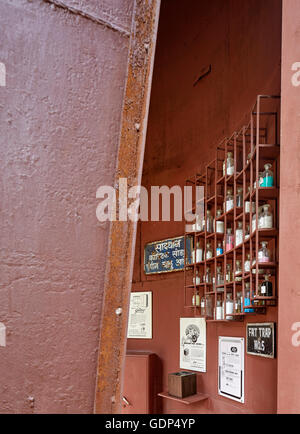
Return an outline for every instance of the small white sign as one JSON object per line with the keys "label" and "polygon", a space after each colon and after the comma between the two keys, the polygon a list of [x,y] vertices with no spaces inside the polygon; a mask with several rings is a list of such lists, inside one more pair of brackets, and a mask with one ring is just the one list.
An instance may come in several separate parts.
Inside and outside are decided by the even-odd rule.
{"label": "small white sign", "polygon": [[206,372],[206,322],[204,318],[180,318],[180,369],[191,370],[201,372]]}
{"label": "small white sign", "polygon": [[0,323],[0,346],[5,347],[6,345],[6,326],[2,323]]}
{"label": "small white sign", "polygon": [[219,394],[230,399],[243,403],[244,403],[244,338],[224,337],[219,337],[219,349],[218,384]]}
{"label": "small white sign", "polygon": [[144,339],[152,339],[152,292],[132,292],[130,298],[129,318],[128,323],[128,327],[127,338]]}

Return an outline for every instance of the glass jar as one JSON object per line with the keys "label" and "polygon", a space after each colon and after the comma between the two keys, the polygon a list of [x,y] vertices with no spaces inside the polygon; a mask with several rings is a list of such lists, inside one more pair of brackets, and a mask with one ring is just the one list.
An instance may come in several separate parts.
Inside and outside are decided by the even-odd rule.
{"label": "glass jar", "polygon": [[223,176],[225,176],[225,170],[227,176],[230,176],[234,174],[234,163],[233,156],[232,152],[229,152],[228,151],[226,160],[224,160],[223,165]]}
{"label": "glass jar", "polygon": [[[254,232],[257,228],[256,214],[253,214],[252,219],[252,232]],[[262,211],[262,207],[260,207],[262,206],[258,207],[258,226],[259,228],[260,219]]]}
{"label": "glass jar", "polygon": [[202,230],[202,223],[199,215],[196,215],[196,221],[195,228],[195,232],[201,232]]}
{"label": "glass jar", "polygon": [[227,264],[226,267],[226,273],[225,277],[226,283],[228,283],[232,282],[233,278],[232,280],[233,275],[232,277],[232,271],[231,264]]}
{"label": "glass jar", "polygon": [[212,258],[213,256],[213,251],[211,247],[211,243],[207,243],[206,250],[206,260],[208,260]]}
{"label": "glass jar", "polygon": [[217,266],[216,278],[217,286],[225,284],[224,283],[224,276],[222,271],[222,267],[221,266]]}
{"label": "glass jar", "polygon": [[200,312],[201,316],[205,316],[206,314],[205,303],[206,305],[205,301],[205,297],[203,297],[205,296],[201,297]]}
{"label": "glass jar", "polygon": [[226,205],[225,212],[229,212],[230,210],[234,208],[234,200],[231,187],[227,190],[226,201]]}
{"label": "glass jar", "polygon": [[270,275],[265,275],[264,278],[264,280],[261,285],[261,295],[267,297],[272,297],[273,295],[273,289],[272,282],[268,279],[270,279]]}
{"label": "glass jar", "polygon": [[243,188],[241,187],[240,186],[237,190],[236,203],[236,207],[241,208],[243,207]]}
{"label": "glass jar", "polygon": [[203,261],[203,248],[201,246],[199,240],[196,244],[196,263],[199,263]]}
{"label": "glass jar", "polygon": [[243,224],[240,220],[238,223],[238,226],[235,233],[235,245],[237,246],[243,242]]}
{"label": "glass jar", "polygon": [[241,262],[240,260],[236,260],[235,277],[235,281],[241,281],[242,279],[242,271]]}
{"label": "glass jar", "polygon": [[271,164],[265,164],[264,167],[265,170],[262,175],[263,180],[261,186],[264,187],[273,187],[274,185],[274,179],[273,172],[269,169],[273,168]]}
{"label": "glass jar", "polygon": [[252,203],[252,214],[255,213],[255,202],[251,202],[250,203],[250,200],[246,200],[248,201],[245,201],[245,213],[248,214],[250,213],[251,205],[251,203]]}
{"label": "glass jar", "polygon": [[213,218],[211,214],[211,211],[209,210],[207,210],[206,225],[206,229],[207,233],[212,233],[213,231]]}
{"label": "glass jar", "polygon": [[270,251],[267,247],[268,246],[268,242],[264,241],[262,242],[261,243],[261,247],[258,252],[258,262],[260,263],[264,263],[271,262],[271,258]]}
{"label": "glass jar", "polygon": [[250,298],[250,284],[251,283],[247,282],[245,284],[245,298],[244,303],[245,309],[243,310],[247,313],[251,313],[254,312],[254,309],[247,306],[252,306],[252,304]]}
{"label": "glass jar", "polygon": [[[263,185],[263,172],[259,172],[258,175],[259,183],[259,187],[262,187]],[[256,182],[255,180],[253,187],[254,185],[254,189],[256,189]]]}
{"label": "glass jar", "polygon": [[232,233],[232,229],[230,228],[228,228],[227,231],[225,243],[225,247],[226,253],[234,248],[234,238]]}
{"label": "glass jar", "polygon": [[221,242],[218,242],[218,245],[216,251],[216,256],[219,256],[223,254],[223,247]]}
{"label": "glass jar", "polygon": [[246,273],[250,273],[251,263],[251,261],[250,254],[247,254],[247,259],[245,260],[244,267],[244,272]]}
{"label": "glass jar", "polygon": [[201,281],[199,273],[199,271],[200,270],[196,269],[195,276],[193,278],[193,285],[200,285]]}
{"label": "glass jar", "polygon": [[215,319],[218,320],[223,320],[224,318],[224,310],[223,301],[218,299],[216,303],[215,315]]}
{"label": "glass jar", "polygon": [[212,283],[212,280],[210,268],[208,265],[206,269],[205,283],[210,284]]}
{"label": "glass jar", "polygon": [[264,204],[266,205],[263,205],[261,214],[260,215],[259,223],[259,227],[263,229],[272,229],[273,227],[273,215],[270,211],[271,206],[268,204]]}
{"label": "glass jar", "polygon": [[233,318],[232,313],[233,315],[234,309],[234,305],[231,293],[227,293],[226,298],[226,319],[228,320],[232,320]]}
{"label": "glass jar", "polygon": [[235,303],[234,305],[234,309],[235,313],[242,313],[242,292],[237,292],[236,297]]}
{"label": "glass jar", "polygon": [[200,305],[200,296],[198,291],[195,292],[197,293],[193,295],[192,300],[192,305],[195,306],[199,307]]}
{"label": "glass jar", "polygon": [[218,209],[216,214],[215,229],[216,233],[219,233],[224,234],[224,221],[218,220],[216,220],[222,216],[222,210],[220,209]]}

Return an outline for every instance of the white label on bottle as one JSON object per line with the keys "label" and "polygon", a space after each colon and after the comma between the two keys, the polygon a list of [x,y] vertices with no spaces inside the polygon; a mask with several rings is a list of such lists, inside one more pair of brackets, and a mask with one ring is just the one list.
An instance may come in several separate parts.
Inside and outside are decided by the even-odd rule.
{"label": "white label on bottle", "polygon": [[253,233],[256,229],[256,216],[252,221],[252,231]]}
{"label": "white label on bottle", "polygon": [[245,266],[244,267],[245,271],[250,272],[250,261],[245,261]]}
{"label": "white label on bottle", "polygon": [[263,222],[263,228],[272,229],[273,225],[273,220],[272,215],[268,216],[264,216],[263,220],[262,224]]}
{"label": "white label on bottle", "polygon": [[211,259],[212,257],[212,252],[211,251],[207,251],[206,254],[206,259]]}
{"label": "white label on bottle", "polygon": [[203,249],[197,249],[196,252],[196,261],[197,263],[202,262],[203,258]]}
{"label": "white label on bottle", "polygon": [[265,285],[261,285],[261,294],[264,294],[262,295],[266,294],[266,286]]}
{"label": "white label on bottle", "polygon": [[226,200],[226,212],[230,211],[234,206],[234,202],[233,199],[229,199],[231,200]]}
{"label": "white label on bottle", "polygon": [[232,166],[228,166],[227,169],[227,176],[230,176],[234,174],[234,167]]}
{"label": "white label on bottle", "polygon": [[222,318],[222,308],[221,306],[217,306],[216,309],[216,320],[221,320]]}
{"label": "white label on bottle", "polygon": [[216,224],[216,232],[219,233],[224,233],[224,222],[222,221],[217,221]]}
{"label": "white label on bottle", "polygon": [[236,245],[238,245],[242,243],[243,241],[243,231],[242,229],[238,229],[237,231],[236,229]]}

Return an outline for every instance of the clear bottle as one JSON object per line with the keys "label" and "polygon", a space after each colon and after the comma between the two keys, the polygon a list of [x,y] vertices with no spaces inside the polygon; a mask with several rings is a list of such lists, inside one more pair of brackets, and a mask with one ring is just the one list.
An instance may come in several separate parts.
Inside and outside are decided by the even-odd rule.
{"label": "clear bottle", "polygon": [[237,190],[236,202],[236,206],[239,208],[242,208],[243,206],[243,188],[241,187],[240,186]]}
{"label": "clear bottle", "polygon": [[262,175],[263,180],[261,186],[264,187],[273,187],[274,185],[274,179],[273,172],[269,169],[273,168],[271,164],[265,164],[264,167],[265,170]]}
{"label": "clear bottle", "polygon": [[224,276],[222,271],[222,267],[221,266],[217,266],[217,270],[216,274],[217,280],[216,278],[217,286],[225,284],[224,283]]}
{"label": "clear bottle", "polygon": [[208,260],[212,258],[213,256],[213,251],[211,247],[211,243],[207,243],[206,250],[206,260]]}
{"label": "clear bottle", "polygon": [[223,165],[223,176],[225,176],[225,170],[227,176],[230,176],[234,174],[234,166],[233,153],[228,151],[226,160],[224,160]]}
{"label": "clear bottle", "polygon": [[211,318],[213,317],[213,306],[212,297],[208,295],[206,297],[206,317]]}
{"label": "clear bottle", "polygon": [[234,208],[234,200],[231,188],[228,188],[226,198],[226,212],[228,212],[232,209]]}
{"label": "clear bottle", "polygon": [[242,271],[241,262],[240,260],[236,260],[235,277],[235,281],[241,281],[242,279]]}
{"label": "clear bottle", "polygon": [[207,233],[212,233],[213,231],[213,218],[211,214],[211,211],[209,210],[207,210],[206,225],[206,229]]}
{"label": "clear bottle", "polygon": [[201,246],[199,240],[196,244],[196,263],[199,263],[203,261],[203,248]]}
{"label": "clear bottle", "polygon": [[216,251],[216,256],[218,256],[222,255],[224,251],[223,252],[223,247],[221,242],[218,242],[218,245]]}
{"label": "clear bottle", "polygon": [[246,225],[245,237],[245,241],[249,239],[250,237],[250,225],[248,225],[250,224]]}
{"label": "clear bottle", "polygon": [[205,316],[206,314],[206,308],[205,310],[206,300],[204,296],[201,298],[201,302],[200,307],[201,308],[200,312],[201,316]]}
{"label": "clear bottle", "polygon": [[195,272],[195,277],[193,277],[193,285],[200,285],[201,281],[200,274],[199,276],[199,271],[197,268]]}
{"label": "clear bottle", "polygon": [[[259,183],[259,187],[262,187],[263,185],[263,172],[259,172],[258,175]],[[254,183],[254,191],[256,188],[256,180]]]}
{"label": "clear bottle", "polygon": [[197,293],[193,295],[192,300],[192,305],[195,306],[199,307],[200,305],[200,296],[198,291],[195,292]]}
{"label": "clear bottle", "polygon": [[242,292],[237,292],[236,296],[235,305],[234,304],[235,310],[234,308],[235,313],[242,313]]}
{"label": "clear bottle", "polygon": [[231,293],[227,293],[226,296],[226,319],[228,320],[232,320],[233,318],[232,313],[233,315],[234,309],[234,303],[232,298],[232,294]]}
{"label": "clear bottle", "polygon": [[251,258],[249,252],[247,255],[247,259],[245,260],[244,267],[244,272],[246,273],[250,273],[251,263]]}
{"label": "clear bottle", "polygon": [[195,231],[196,232],[201,232],[202,230],[202,223],[199,215],[196,215]]}
{"label": "clear bottle", "polygon": [[247,313],[251,313],[254,312],[254,309],[247,306],[252,306],[252,304],[250,298],[250,284],[251,283],[247,282],[245,284],[245,298],[244,303],[245,309],[243,310]]}
{"label": "clear bottle", "polygon": [[268,279],[270,279],[270,275],[268,274],[264,276],[264,280],[261,285],[261,295],[267,297],[272,297],[273,295],[273,287],[272,282]]}
{"label": "clear bottle", "polygon": [[223,320],[224,318],[224,312],[223,301],[219,299],[218,299],[216,303],[215,318],[217,320]]}
{"label": "clear bottle", "polygon": [[262,213],[260,215],[260,223],[259,227],[265,229],[272,229],[273,227],[273,215],[270,210],[271,206],[268,204],[264,204],[266,205],[263,205]]}
{"label": "clear bottle", "polygon": [[230,228],[228,228],[227,231],[225,243],[226,249],[225,247],[226,253],[234,248],[234,237],[232,233],[232,229]]}
{"label": "clear bottle", "polygon": [[240,220],[238,223],[238,226],[235,233],[235,245],[237,246],[243,242],[243,224]]}
{"label": "clear bottle", "polygon": [[211,284],[212,282],[212,280],[210,268],[211,267],[207,266],[206,271],[205,281],[207,284]]}
{"label": "clear bottle", "polygon": [[225,277],[226,283],[228,283],[232,282],[233,279],[231,278],[233,277],[232,272],[231,264],[227,264],[226,267],[226,273]]}
{"label": "clear bottle", "polygon": [[268,242],[264,241],[262,242],[261,243],[261,247],[258,252],[258,262],[260,263],[264,263],[271,262],[271,257],[270,250],[266,247],[268,246]]}
{"label": "clear bottle", "polygon": [[216,220],[222,216],[222,210],[220,209],[218,209],[216,214],[215,229],[216,233],[219,233],[224,234],[224,221],[220,220]]}
{"label": "clear bottle", "polygon": [[[252,232],[256,232],[255,231],[257,228],[256,214],[253,214],[252,219]],[[258,207],[258,228],[259,226],[261,213],[262,211],[262,207]]]}

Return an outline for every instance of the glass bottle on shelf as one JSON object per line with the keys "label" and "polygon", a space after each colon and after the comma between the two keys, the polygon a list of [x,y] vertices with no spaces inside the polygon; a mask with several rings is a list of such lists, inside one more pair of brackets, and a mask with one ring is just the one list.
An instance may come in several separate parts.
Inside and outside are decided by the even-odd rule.
{"label": "glass bottle on shelf", "polygon": [[[257,228],[256,214],[253,214],[252,219],[252,232],[254,232]],[[258,207],[258,223],[260,222],[260,218],[262,210],[262,207]]]}
{"label": "glass bottle on shelf", "polygon": [[231,264],[227,264],[226,267],[226,273],[225,277],[226,283],[228,283],[232,282],[233,278],[232,280],[232,271]]}
{"label": "glass bottle on shelf", "polygon": [[242,313],[242,292],[237,292],[236,297],[235,303],[234,305],[234,309],[235,313]]}
{"label": "glass bottle on shelf", "polygon": [[205,316],[206,312],[205,311],[205,298],[204,295],[201,299],[201,301],[200,308],[201,308],[200,312],[201,316]]}
{"label": "glass bottle on shelf", "polygon": [[241,187],[240,186],[237,190],[236,202],[236,206],[239,208],[242,208],[243,206],[243,188]]}
{"label": "glass bottle on shelf", "polygon": [[196,232],[201,232],[202,230],[201,220],[199,215],[196,215],[195,231]]}
{"label": "glass bottle on shelf", "polygon": [[200,305],[200,296],[198,291],[195,292],[197,293],[193,295],[192,300],[192,305],[195,306],[199,307]]}
{"label": "glass bottle on shelf", "polygon": [[244,303],[245,309],[243,310],[247,313],[251,313],[254,312],[254,309],[250,307],[247,307],[252,305],[251,301],[250,290],[250,282],[246,282],[245,285],[245,298]]}
{"label": "glass bottle on shelf", "polygon": [[248,223],[246,226],[245,237],[245,241],[249,239],[250,237],[250,226]]}
{"label": "glass bottle on shelf", "polygon": [[237,246],[243,242],[243,223],[240,221],[238,221],[238,226],[235,233],[235,245]]}
{"label": "glass bottle on shelf", "polygon": [[224,221],[218,220],[216,220],[222,216],[222,210],[220,209],[218,209],[216,214],[215,229],[216,233],[219,233],[224,234]]}
{"label": "glass bottle on shelf", "polygon": [[221,242],[218,242],[218,245],[216,251],[216,256],[219,256],[223,254],[223,247]]}
{"label": "glass bottle on shelf", "polygon": [[211,214],[211,211],[209,210],[207,210],[206,225],[206,229],[207,233],[212,233],[213,231],[213,218]]}
{"label": "glass bottle on shelf", "polygon": [[232,320],[233,318],[232,314],[233,314],[234,309],[234,305],[231,293],[227,293],[226,296],[226,319],[228,320]]}
{"label": "glass bottle on shelf", "polygon": [[246,273],[250,273],[251,264],[251,260],[249,252],[247,255],[247,259],[245,260],[244,267],[244,272]]}
{"label": "glass bottle on shelf", "polygon": [[264,276],[264,280],[261,285],[261,295],[267,297],[272,297],[273,295],[273,287],[272,282],[268,279],[270,279],[270,275],[268,274]]}
{"label": "glass bottle on shelf", "polygon": [[210,268],[208,265],[206,269],[205,283],[210,284],[212,283],[212,280]]}
{"label": "glass bottle on shelf", "polygon": [[199,270],[197,269],[196,268],[195,275],[193,278],[193,285],[200,285],[201,281],[199,273]]}
{"label": "glass bottle on shelf", "polygon": [[235,281],[241,281],[242,279],[242,271],[241,262],[240,260],[236,260],[235,278]]}
{"label": "glass bottle on shelf", "polygon": [[261,186],[264,187],[273,187],[274,185],[274,179],[273,172],[269,169],[273,168],[271,164],[265,164],[264,167],[265,170],[262,175],[263,180]]}
{"label": "glass bottle on shelf", "polygon": [[[256,296],[254,293],[254,297],[253,304],[255,306],[264,306],[265,304],[265,300],[258,299],[254,299],[256,298]],[[258,297],[264,296],[263,295],[261,291],[261,285],[259,285],[258,292]]]}
{"label": "glass bottle on shelf", "polygon": [[217,278],[216,283],[217,281],[217,286],[225,284],[224,283],[224,276],[222,271],[222,267],[221,266],[217,266],[217,271],[216,276]]}
{"label": "glass bottle on shelf", "polygon": [[225,169],[226,171],[226,175],[229,176],[233,175],[234,173],[234,166],[233,153],[228,151],[226,160],[224,160],[223,165],[223,176],[225,176]]}
{"label": "glass bottle on shelf", "polygon": [[213,256],[213,251],[211,247],[211,243],[207,243],[206,250],[206,260],[208,260],[212,258]]}
{"label": "glass bottle on shelf", "polygon": [[258,262],[260,263],[264,263],[271,262],[271,257],[270,250],[266,247],[268,246],[268,242],[264,241],[261,242],[261,247],[258,252]]}
{"label": "glass bottle on shelf", "polygon": [[232,250],[234,246],[234,238],[232,233],[232,229],[230,228],[228,228],[227,231],[225,244],[226,246],[226,252]]}
{"label": "glass bottle on shelf", "polygon": [[206,302],[206,317],[212,318],[213,316],[213,308],[212,297],[208,295],[207,295],[205,300]]}
{"label": "glass bottle on shelf", "polygon": [[234,200],[231,188],[228,188],[226,198],[226,203],[225,212],[229,212],[230,210],[234,208]]}
{"label": "glass bottle on shelf", "polygon": [[203,261],[203,248],[201,246],[199,241],[197,241],[196,246],[196,263],[199,263]]}
{"label": "glass bottle on shelf", "polygon": [[[259,187],[261,187],[263,186],[263,172],[260,172],[258,173]],[[255,191],[256,188],[256,179],[253,186]]]}
{"label": "glass bottle on shelf", "polygon": [[266,204],[262,206],[262,211],[259,218],[259,228],[266,229],[272,229],[273,227],[273,215],[270,210],[271,206],[268,204]]}
{"label": "glass bottle on shelf", "polygon": [[217,320],[223,320],[224,318],[224,310],[223,301],[219,299],[216,301],[215,318]]}

